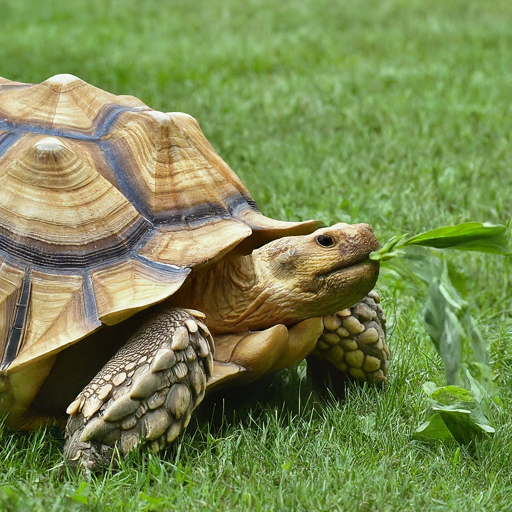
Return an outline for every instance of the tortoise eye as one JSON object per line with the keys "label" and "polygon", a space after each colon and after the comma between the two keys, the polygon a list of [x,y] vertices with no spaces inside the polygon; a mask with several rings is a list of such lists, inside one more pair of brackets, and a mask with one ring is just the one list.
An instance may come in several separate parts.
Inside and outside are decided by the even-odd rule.
{"label": "tortoise eye", "polygon": [[330,247],[334,245],[334,240],[331,236],[323,235],[319,235],[316,240],[321,246],[326,247]]}

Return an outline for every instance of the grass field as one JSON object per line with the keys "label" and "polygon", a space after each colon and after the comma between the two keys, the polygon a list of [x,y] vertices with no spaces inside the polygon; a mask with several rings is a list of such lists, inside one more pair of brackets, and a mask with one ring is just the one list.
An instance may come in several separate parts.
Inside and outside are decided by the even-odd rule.
{"label": "grass field", "polygon": [[[0,0],[0,76],[23,82],[39,82],[57,73],[71,73],[112,93],[136,95],[156,110],[187,112],[196,117],[215,148],[246,183],[264,214],[286,220],[317,218],[328,223],[343,221],[371,223],[381,241],[404,230],[411,233],[468,220],[508,223],[512,185],[512,3],[508,0],[479,1],[463,0],[280,0],[207,0],[17,1]],[[351,388],[345,400],[320,406],[311,398],[302,367],[279,376],[242,410],[191,429],[160,457],[142,451],[123,461],[121,469],[86,482],[62,468],[62,437],[53,431],[22,435],[0,429],[0,510],[68,511],[73,510],[196,510],[499,511],[512,509],[512,285],[508,261],[498,256],[461,255],[451,258],[466,275],[467,295],[494,362],[500,410],[494,411],[495,437],[461,448],[422,444],[410,439],[427,406],[420,385],[427,380],[443,383],[443,367],[417,317],[423,303],[411,287],[385,272],[378,283],[391,328],[389,342],[394,356],[389,384],[382,390]]]}

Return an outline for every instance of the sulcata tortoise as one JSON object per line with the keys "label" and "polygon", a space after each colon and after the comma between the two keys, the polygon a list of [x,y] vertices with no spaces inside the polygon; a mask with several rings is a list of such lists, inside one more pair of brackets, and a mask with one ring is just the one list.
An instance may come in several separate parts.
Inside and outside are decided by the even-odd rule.
{"label": "sulcata tortoise", "polygon": [[145,439],[156,452],[174,440],[208,390],[251,382],[264,375],[288,367],[307,357],[318,372],[333,372],[359,380],[384,382],[389,364],[389,352],[383,331],[384,321],[377,293],[371,291],[378,277],[378,264],[367,257],[379,245],[368,224],[323,226],[318,221],[282,222],[262,216],[245,186],[208,143],[195,120],[187,114],[155,112],[136,97],[111,95],[71,75],[58,75],[36,85],[0,79],[0,410],[8,426],[25,431],[49,424],[66,426],[65,456],[72,465],[92,472],[110,463],[115,454],[124,455]]}

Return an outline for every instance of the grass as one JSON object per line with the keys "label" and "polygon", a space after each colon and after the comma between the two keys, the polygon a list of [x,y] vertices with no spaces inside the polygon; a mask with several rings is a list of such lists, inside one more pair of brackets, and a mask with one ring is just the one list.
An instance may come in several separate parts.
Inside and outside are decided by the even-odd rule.
{"label": "grass", "polygon": [[[512,165],[511,133],[512,5],[508,0],[485,2],[466,0],[339,0],[158,1],[150,0],[12,2],[0,0],[0,75],[17,81],[36,82],[66,71],[114,93],[137,95],[153,108],[188,112],[197,118],[211,143],[247,184],[265,215],[288,220],[318,218],[328,223],[342,221],[371,223],[382,240],[402,231],[413,233],[466,220],[508,222],[511,213]],[[346,399],[319,407],[310,396],[302,367],[275,378],[269,389],[223,421],[201,422],[159,457],[140,452],[126,458],[120,470],[85,482],[62,468],[62,438],[53,431],[22,435],[0,429],[0,510],[345,510],[349,511],[426,510],[511,510],[512,396],[512,303],[510,261],[497,257],[464,254],[452,258],[466,276],[467,293],[495,364],[497,392],[502,408],[494,413],[497,435],[462,449],[417,443],[410,438],[426,407],[420,384],[429,379],[442,384],[443,370],[416,315],[422,304],[413,289],[385,271],[378,283],[391,326],[390,343],[394,356],[389,385],[382,391],[352,387]]]}

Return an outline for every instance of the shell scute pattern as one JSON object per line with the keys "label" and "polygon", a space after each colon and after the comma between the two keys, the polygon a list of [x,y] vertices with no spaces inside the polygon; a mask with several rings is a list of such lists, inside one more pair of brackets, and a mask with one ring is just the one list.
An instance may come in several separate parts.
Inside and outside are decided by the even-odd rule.
{"label": "shell scute pattern", "polygon": [[[175,292],[186,278],[190,268],[227,251],[252,233],[242,218],[249,211],[261,218],[246,188],[210,146],[193,118],[185,114],[169,114],[153,111],[137,98],[110,94],[70,75],[59,75],[36,85],[0,80],[0,215],[0,368],[11,371],[57,352],[105,324],[116,323]],[[217,236],[227,223],[226,236]],[[209,248],[198,255],[199,246]],[[19,305],[24,292],[25,303]]]}

